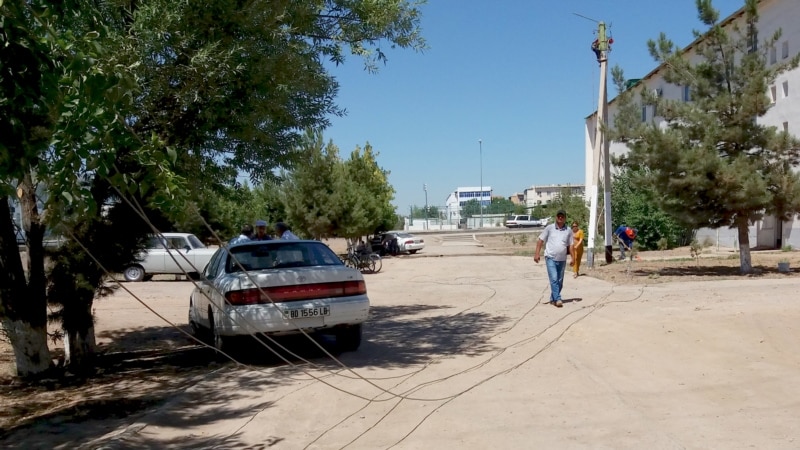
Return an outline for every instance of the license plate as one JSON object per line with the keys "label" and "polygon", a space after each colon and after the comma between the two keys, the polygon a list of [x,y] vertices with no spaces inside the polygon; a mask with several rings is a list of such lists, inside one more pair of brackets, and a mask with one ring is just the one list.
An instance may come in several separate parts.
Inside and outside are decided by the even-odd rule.
{"label": "license plate", "polygon": [[311,318],[315,317],[328,316],[330,315],[330,306],[322,306],[324,307],[304,308],[284,310],[284,315],[286,318],[293,319]]}

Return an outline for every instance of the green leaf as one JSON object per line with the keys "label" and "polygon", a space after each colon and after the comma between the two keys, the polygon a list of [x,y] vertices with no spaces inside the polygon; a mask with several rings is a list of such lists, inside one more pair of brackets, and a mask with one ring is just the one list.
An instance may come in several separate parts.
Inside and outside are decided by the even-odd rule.
{"label": "green leaf", "polygon": [[170,162],[174,165],[177,159],[177,153],[174,147],[167,147],[167,149],[166,149]]}

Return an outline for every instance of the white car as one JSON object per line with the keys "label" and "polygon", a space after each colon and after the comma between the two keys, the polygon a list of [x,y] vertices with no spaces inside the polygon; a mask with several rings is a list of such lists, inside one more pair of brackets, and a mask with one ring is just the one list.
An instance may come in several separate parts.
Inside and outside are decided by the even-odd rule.
{"label": "white car", "polygon": [[424,239],[405,232],[395,232],[400,253],[407,252],[411,254],[414,254],[421,250],[425,248]]}
{"label": "white car", "polygon": [[125,280],[134,282],[148,279],[157,274],[195,274],[201,272],[213,256],[217,249],[213,248],[207,248],[195,235],[187,233],[163,233],[159,236],[150,236],[146,251],[139,257],[139,262],[130,265],[122,272]]}
{"label": "white car", "polygon": [[335,253],[322,242],[310,240],[272,240],[246,242],[219,249],[203,272],[203,276],[190,296],[189,323],[198,338],[208,336],[216,348],[223,351],[232,337],[260,334],[282,335],[317,332],[334,335],[339,349],[343,351],[354,351],[361,345],[362,325],[368,318],[370,305],[363,276],[358,270],[346,267]]}

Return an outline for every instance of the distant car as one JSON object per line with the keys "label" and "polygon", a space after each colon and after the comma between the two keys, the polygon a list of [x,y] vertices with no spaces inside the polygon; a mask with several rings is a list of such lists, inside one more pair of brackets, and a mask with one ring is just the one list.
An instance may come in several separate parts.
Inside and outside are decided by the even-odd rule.
{"label": "distant car", "polygon": [[506,221],[505,227],[510,228],[518,228],[537,227],[546,225],[548,219],[538,219],[528,215],[511,215]]}
{"label": "distant car", "polygon": [[393,236],[397,238],[397,242],[400,252],[403,253],[407,252],[411,254],[414,254],[421,250],[425,247],[424,239],[405,232],[390,232]]}
{"label": "distant car", "polygon": [[362,323],[368,319],[369,301],[363,276],[359,271],[345,266],[337,255],[327,246],[319,241],[305,240],[271,240],[246,242],[219,249],[203,272],[204,276],[190,296],[189,321],[193,331],[199,337],[210,336],[216,348],[224,351],[231,338],[258,333],[273,335],[297,334],[301,331],[333,334],[340,351],[353,351],[359,347],[362,339]]}
{"label": "distant car", "polygon": [[215,253],[216,249],[207,248],[195,235],[187,233],[162,233],[161,236],[150,236],[146,251],[140,256],[140,262],[129,265],[123,272],[123,276],[127,281],[136,282],[148,279],[157,274],[195,274],[201,272]]}

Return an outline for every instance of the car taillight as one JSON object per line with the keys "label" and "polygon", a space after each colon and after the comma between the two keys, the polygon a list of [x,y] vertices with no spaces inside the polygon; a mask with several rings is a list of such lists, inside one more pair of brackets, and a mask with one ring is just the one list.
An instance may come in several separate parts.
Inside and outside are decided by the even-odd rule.
{"label": "car taillight", "polygon": [[418,243],[419,242],[420,243],[424,243],[424,239],[419,239]]}
{"label": "car taillight", "polygon": [[412,244],[415,242],[412,240],[408,240],[404,242],[404,245]]}
{"label": "car taillight", "polygon": [[[248,305],[262,303],[262,293],[257,289],[248,289],[246,290],[230,291],[225,294],[227,301],[232,305]],[[266,303],[270,302],[266,299]]]}
{"label": "car taillight", "polygon": [[271,287],[260,290],[256,288],[229,292],[224,295],[231,305],[246,305],[270,303],[270,299],[275,302],[295,301],[366,294],[366,286],[363,280],[353,281],[309,284]]}

